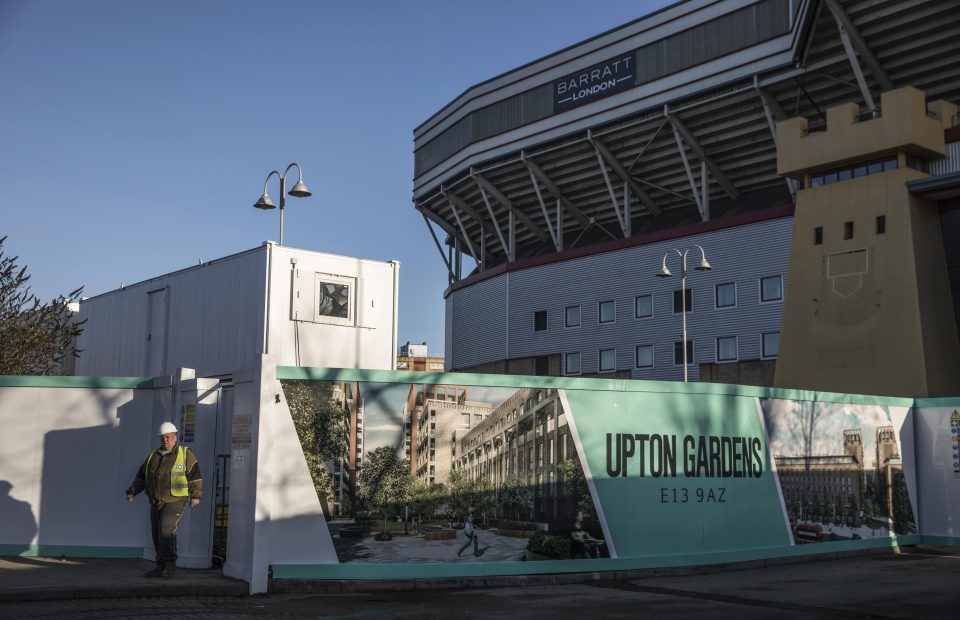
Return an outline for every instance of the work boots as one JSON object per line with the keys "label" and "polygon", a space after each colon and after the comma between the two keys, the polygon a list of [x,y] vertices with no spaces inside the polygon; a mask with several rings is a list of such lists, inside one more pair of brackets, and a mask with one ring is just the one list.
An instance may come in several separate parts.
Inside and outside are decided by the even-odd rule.
{"label": "work boots", "polygon": [[158,560],[155,567],[149,571],[144,574],[144,577],[149,578],[154,578],[161,577],[163,573],[164,567],[164,561]]}
{"label": "work boots", "polygon": [[166,561],[163,566],[161,576],[165,578],[169,578],[174,576],[176,571],[175,561]]}

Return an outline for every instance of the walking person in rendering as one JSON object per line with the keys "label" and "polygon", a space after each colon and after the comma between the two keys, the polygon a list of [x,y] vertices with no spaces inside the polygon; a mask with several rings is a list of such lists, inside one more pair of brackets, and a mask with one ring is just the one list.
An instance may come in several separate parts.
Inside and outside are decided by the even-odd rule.
{"label": "walking person in rendering", "polygon": [[144,491],[150,503],[151,530],[156,556],[156,567],[146,573],[145,577],[170,577],[174,576],[177,557],[176,531],[181,517],[189,500],[191,508],[197,506],[202,496],[202,479],[197,460],[191,449],[177,444],[177,428],[171,422],[164,422],[159,429],[161,446],[150,453],[126,493],[128,502],[132,502],[137,494]]}
{"label": "walking person in rendering", "polygon": [[474,548],[474,555],[479,556],[478,541],[478,536],[474,527],[473,518],[473,509],[471,506],[468,510],[468,514],[464,528],[464,534],[468,539],[458,551],[458,557],[460,557],[463,551],[467,549],[472,543]]}

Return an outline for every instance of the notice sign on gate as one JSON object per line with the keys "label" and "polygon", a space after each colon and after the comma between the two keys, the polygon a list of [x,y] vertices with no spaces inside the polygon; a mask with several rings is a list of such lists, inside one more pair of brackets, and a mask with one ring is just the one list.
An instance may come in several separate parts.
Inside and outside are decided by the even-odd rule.
{"label": "notice sign on gate", "polygon": [[194,442],[196,425],[196,404],[184,404],[181,413],[180,427],[181,429],[181,435],[180,442],[189,444]]}
{"label": "notice sign on gate", "polygon": [[960,411],[954,410],[950,418],[951,434],[951,441],[953,468],[955,479],[960,480]]}
{"label": "notice sign on gate", "polygon": [[251,425],[252,415],[238,415],[234,417],[231,442],[233,450],[250,448],[252,440]]}

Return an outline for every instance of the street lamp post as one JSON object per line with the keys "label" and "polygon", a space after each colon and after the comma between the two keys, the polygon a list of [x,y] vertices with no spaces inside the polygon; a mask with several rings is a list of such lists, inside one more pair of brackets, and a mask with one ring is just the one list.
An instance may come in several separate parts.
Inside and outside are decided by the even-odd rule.
{"label": "street lamp post", "polygon": [[[671,250],[680,257],[681,275],[682,317],[682,323],[683,327],[682,336],[683,364],[683,372],[684,382],[688,382],[687,335],[686,308],[686,288],[685,284],[687,271],[686,262],[689,247],[681,253],[680,250],[675,249]],[[695,269],[702,272],[711,270],[712,267],[705,257],[704,249],[698,245],[693,245],[701,252],[701,260],[699,265]],[[667,258],[670,254],[669,250],[663,258],[661,271],[656,276],[664,278],[673,276],[667,266]]]}
{"label": "street lamp post", "polygon": [[270,179],[273,175],[277,175],[280,180],[280,200],[279,204],[280,216],[280,226],[279,245],[283,246],[283,227],[286,189],[286,176],[293,167],[296,167],[298,172],[298,181],[290,191],[289,195],[296,197],[308,197],[312,194],[302,180],[302,171],[299,163],[291,163],[287,167],[282,175],[276,170],[271,171],[267,176],[264,185],[264,190],[262,195],[253,206],[262,210],[268,210],[276,208],[267,192],[267,185]]}

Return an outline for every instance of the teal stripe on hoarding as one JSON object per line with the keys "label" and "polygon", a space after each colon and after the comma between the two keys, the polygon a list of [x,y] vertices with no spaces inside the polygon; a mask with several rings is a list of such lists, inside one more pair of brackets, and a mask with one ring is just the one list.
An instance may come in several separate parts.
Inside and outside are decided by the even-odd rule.
{"label": "teal stripe on hoarding", "polygon": [[28,545],[0,544],[0,556],[39,557],[103,558],[114,559],[139,559],[143,557],[143,547],[122,547],[88,546],[34,544]]}
{"label": "teal stripe on hoarding", "polygon": [[0,387],[35,387],[58,388],[103,388],[126,389],[145,389],[153,387],[153,379],[142,377],[99,377],[77,376],[18,376],[0,375]]}
{"label": "teal stripe on hoarding", "polygon": [[422,372],[277,366],[277,378],[283,380],[331,380],[385,383],[409,383],[504,387],[558,388],[572,390],[729,395],[854,404],[901,406],[909,407],[914,405],[914,399],[882,396],[860,395],[711,383],[689,383],[664,381],[590,379],[571,377],[556,377],[462,373]]}
{"label": "teal stripe on hoarding", "polygon": [[956,407],[960,406],[960,397],[945,397],[943,398],[926,398],[916,399],[914,406],[920,408],[947,407]]}
{"label": "teal stripe on hoarding", "polygon": [[922,544],[936,546],[960,546],[960,537],[929,535],[922,535]]}
{"label": "teal stripe on hoarding", "polygon": [[359,580],[408,579],[494,576],[509,575],[571,573],[698,566],[780,558],[810,556],[848,551],[861,551],[922,543],[920,535],[911,535],[873,540],[836,541],[828,543],[748,549],[716,553],[650,556],[614,559],[537,561],[484,563],[382,564],[277,564],[272,567],[273,578],[278,579]]}

